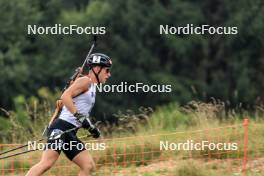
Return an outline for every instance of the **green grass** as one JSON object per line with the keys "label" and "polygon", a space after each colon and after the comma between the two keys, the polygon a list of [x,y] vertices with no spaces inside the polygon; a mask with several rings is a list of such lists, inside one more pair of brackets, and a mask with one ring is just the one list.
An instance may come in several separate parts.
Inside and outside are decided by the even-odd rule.
{"label": "green grass", "polygon": [[[241,172],[231,171],[226,171],[226,165],[236,168],[241,168],[241,163],[234,161],[239,158],[241,161],[243,157],[244,141],[244,136],[243,117],[249,114],[248,112],[236,113],[235,111],[225,112],[224,104],[217,102],[210,103],[190,102],[187,106],[181,107],[176,103],[172,103],[166,106],[159,107],[153,112],[149,109],[141,109],[139,114],[131,112],[117,115],[120,119],[120,126],[112,126],[109,124],[100,127],[107,135],[108,140],[99,142],[106,142],[107,146],[106,150],[102,151],[94,151],[92,154],[97,162],[98,166],[98,175],[102,172],[108,171],[110,173],[117,170],[122,176],[122,172],[129,172],[130,175],[137,175],[139,171],[143,175],[192,175],[196,176],[219,175],[241,175]],[[38,127],[43,126],[49,120],[44,118],[50,113],[45,109],[43,104],[36,104],[32,103],[29,107],[30,111],[26,110],[21,107],[17,108],[17,112],[12,112],[10,116],[11,122],[7,128],[16,128],[17,130],[13,131],[11,137],[1,137],[8,142],[20,142],[40,135],[42,129]],[[185,142],[191,139],[196,143],[205,140],[212,142],[237,142],[239,146],[238,151],[222,151],[206,149],[202,151],[168,151],[160,150],[159,141],[166,141],[173,143]],[[263,156],[264,152],[264,140],[259,139],[264,135],[264,124],[262,120],[263,111],[253,113],[257,116],[250,117],[248,149],[248,154],[252,159]],[[30,163],[17,160],[14,164],[7,160],[2,168],[7,169],[13,168],[18,169],[22,167],[27,168],[40,159],[41,152],[38,152],[29,156],[33,158]],[[158,166],[161,170],[149,169],[146,173],[139,170],[157,163],[163,163],[167,160],[171,160],[177,163],[175,167],[169,168]],[[28,119],[21,126],[20,121],[22,119],[17,119],[20,115],[26,118],[26,114],[32,112],[36,113],[28,117],[39,118],[28,125]],[[62,158],[57,165],[68,165],[66,158]],[[76,168],[68,172],[65,170],[65,174],[76,173],[78,169]],[[86,133],[82,129],[79,134],[81,136]],[[52,169],[50,173],[57,173],[56,169]],[[21,99],[18,102],[22,104],[25,100]],[[112,131],[111,136],[106,131]],[[226,160],[227,158],[232,159],[232,162]]]}

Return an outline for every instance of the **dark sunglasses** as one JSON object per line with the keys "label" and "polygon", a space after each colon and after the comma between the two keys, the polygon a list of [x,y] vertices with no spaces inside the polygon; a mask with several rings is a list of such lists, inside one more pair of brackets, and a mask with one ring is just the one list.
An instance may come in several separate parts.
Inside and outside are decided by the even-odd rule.
{"label": "dark sunglasses", "polygon": [[107,68],[105,69],[106,73],[110,73],[111,69],[110,71],[110,68]]}

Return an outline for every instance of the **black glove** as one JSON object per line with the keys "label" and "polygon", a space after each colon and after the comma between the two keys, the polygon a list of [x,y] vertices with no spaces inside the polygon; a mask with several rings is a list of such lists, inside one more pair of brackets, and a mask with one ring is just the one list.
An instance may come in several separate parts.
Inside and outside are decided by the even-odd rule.
{"label": "black glove", "polygon": [[74,116],[75,117],[76,117],[78,121],[83,121],[81,120],[86,118],[86,116],[80,113],[77,112],[73,114]]}
{"label": "black glove", "polygon": [[89,133],[95,138],[99,138],[101,134],[99,129],[97,128],[93,125],[88,117],[80,113],[76,112],[74,115],[82,125],[83,128],[88,129]]}
{"label": "black glove", "polygon": [[82,127],[86,129],[93,128],[94,128],[94,126],[90,121],[88,117],[80,113],[76,112],[74,115],[77,119],[82,125]]}
{"label": "black glove", "polygon": [[74,115],[77,119],[82,125],[83,128],[87,129],[94,128],[94,126],[91,122],[88,117],[80,113],[76,112]]}
{"label": "black glove", "polygon": [[99,138],[101,134],[100,130],[97,128],[96,127],[92,128],[88,129],[88,130],[94,139],[95,138]]}

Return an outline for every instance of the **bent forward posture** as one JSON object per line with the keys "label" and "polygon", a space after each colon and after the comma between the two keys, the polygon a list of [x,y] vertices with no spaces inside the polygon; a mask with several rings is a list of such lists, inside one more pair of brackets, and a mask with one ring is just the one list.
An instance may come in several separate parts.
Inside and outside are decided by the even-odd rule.
{"label": "bent forward posture", "polygon": [[[48,130],[48,139],[46,149],[43,153],[40,162],[35,165],[28,171],[27,176],[37,176],[41,175],[51,168],[59,157],[62,150],[67,157],[67,158],[80,167],[79,176],[85,176],[90,175],[93,170],[95,170],[95,163],[87,150],[85,150],[84,143],[78,139],[77,135],[76,135],[78,128],[82,127],[88,130],[92,134],[94,138],[98,138],[100,135],[100,131],[90,122],[89,115],[95,102],[96,84],[103,83],[111,76],[110,69],[112,62],[108,56],[100,53],[96,53],[91,55],[87,61],[86,65],[90,68],[89,73],[75,80],[71,86],[62,94],[61,98],[64,105],[58,118],[54,120],[54,121]],[[63,133],[70,129],[75,129],[67,133]],[[75,144],[69,149],[64,147],[69,147],[71,144]],[[84,147],[76,147],[81,145]]]}

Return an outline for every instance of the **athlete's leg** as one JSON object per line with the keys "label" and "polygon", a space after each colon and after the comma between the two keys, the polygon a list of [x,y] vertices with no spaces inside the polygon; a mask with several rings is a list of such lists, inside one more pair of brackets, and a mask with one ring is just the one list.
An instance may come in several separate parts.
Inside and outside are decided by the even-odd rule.
{"label": "athlete's leg", "polygon": [[91,172],[95,170],[95,164],[92,158],[87,150],[85,150],[81,152],[72,159],[72,161],[80,167],[81,171],[79,172],[79,176],[88,176],[92,173]]}
{"label": "athlete's leg", "polygon": [[26,175],[27,176],[39,176],[43,174],[45,172],[52,167],[52,166],[56,161],[58,158],[60,154],[57,151],[49,149],[50,150],[45,150],[42,155],[42,157],[39,163],[38,163],[31,168]]}

